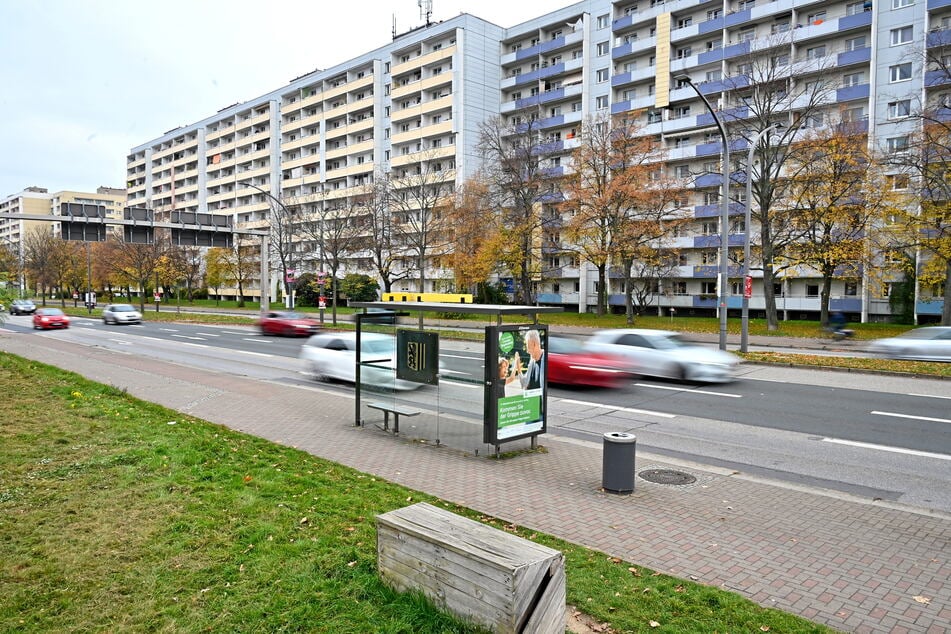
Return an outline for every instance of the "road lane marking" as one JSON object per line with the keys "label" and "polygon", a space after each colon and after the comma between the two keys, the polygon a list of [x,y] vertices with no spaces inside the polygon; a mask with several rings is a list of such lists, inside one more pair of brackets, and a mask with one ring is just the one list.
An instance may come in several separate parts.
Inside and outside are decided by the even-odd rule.
{"label": "road lane marking", "polygon": [[216,337],[220,336],[219,334],[215,333],[214,333],[197,332],[196,334],[208,337]]}
{"label": "road lane marking", "polygon": [[188,339],[192,340],[203,341],[204,339],[203,337],[199,337],[191,336],[186,335],[174,334],[173,337]]}
{"label": "road lane marking", "polygon": [[178,329],[165,328],[161,328],[159,329],[168,332],[178,332]]}
{"label": "road lane marking", "polygon": [[260,343],[269,344],[273,342],[271,340],[256,338],[250,338],[245,337],[243,340],[248,341],[255,343]]}
{"label": "road lane marking", "polygon": [[108,340],[117,343],[121,345],[131,345],[132,342],[125,340],[115,339],[111,338]]}
{"label": "road lane marking", "polygon": [[892,417],[926,421],[930,422],[951,423],[951,419],[946,419],[911,415],[898,413],[879,411],[871,411],[870,413],[873,415],[887,416]]}
{"label": "road lane marking", "polygon": [[[251,355],[261,357],[273,358],[275,356],[267,353],[262,353],[250,351],[243,350],[237,349],[239,350],[231,350],[231,352],[235,352],[243,354]],[[223,348],[222,350],[228,350]]]}
{"label": "road lane marking", "polygon": [[560,399],[559,402],[571,404],[575,404],[589,407],[604,408],[631,413],[648,415],[665,418],[675,418],[676,416],[668,413],[632,408],[628,408],[606,404],[589,402],[570,399]]}
{"label": "road lane marking", "polygon": [[667,386],[653,385],[649,384],[635,383],[635,386],[647,388],[684,392],[688,392],[694,394],[700,394],[736,398],[742,398],[742,395],[716,392],[686,388],[682,388]]}
{"label": "road lane marking", "polygon": [[947,396],[933,395],[925,394],[909,393],[908,396],[917,397],[931,398],[942,399],[951,399],[951,396]]}
{"label": "road lane marking", "polygon": [[926,457],[944,460],[951,460],[951,455],[928,452],[917,450],[907,449],[869,443],[831,438],[822,438],[823,442],[826,442],[862,448],[878,450],[917,456],[922,457]]}

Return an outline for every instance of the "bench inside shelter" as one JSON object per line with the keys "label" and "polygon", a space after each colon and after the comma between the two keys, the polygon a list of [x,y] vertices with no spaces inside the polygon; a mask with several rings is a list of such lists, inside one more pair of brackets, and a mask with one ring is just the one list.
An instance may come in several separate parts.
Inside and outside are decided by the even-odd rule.
{"label": "bench inside shelter", "polygon": [[379,410],[384,413],[384,431],[389,431],[389,416],[392,412],[394,419],[394,424],[393,431],[394,435],[399,435],[399,419],[400,415],[407,416],[415,416],[420,414],[420,411],[409,407],[380,402],[367,403],[368,408]]}

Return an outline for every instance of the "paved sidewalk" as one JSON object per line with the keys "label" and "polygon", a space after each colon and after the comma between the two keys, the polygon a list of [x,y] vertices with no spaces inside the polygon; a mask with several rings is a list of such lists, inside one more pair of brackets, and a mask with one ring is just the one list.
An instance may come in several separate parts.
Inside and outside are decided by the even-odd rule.
{"label": "paved sidewalk", "polygon": [[373,427],[352,427],[353,399],[326,392],[258,381],[66,343],[56,339],[0,332],[0,349],[74,371],[137,396],[204,419],[291,446],[526,527],[545,532],[666,573],[733,590],[761,604],[785,610],[847,632],[948,632],[951,616],[951,517],[754,479],[740,474],[638,453],[637,471],[653,467],[683,470],[698,478],[692,486],[674,487],[637,480],[637,490],[628,497],[601,492],[601,446],[542,436],[547,453],[496,461],[393,437]]}

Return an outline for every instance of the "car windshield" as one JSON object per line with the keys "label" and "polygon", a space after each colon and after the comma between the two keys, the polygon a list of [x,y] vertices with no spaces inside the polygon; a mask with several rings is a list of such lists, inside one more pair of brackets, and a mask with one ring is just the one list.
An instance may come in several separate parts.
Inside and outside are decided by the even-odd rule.
{"label": "car windshield", "polygon": [[129,305],[116,305],[112,307],[112,312],[134,312],[135,310],[133,306]]}
{"label": "car windshield", "polygon": [[372,339],[374,340],[361,341],[362,348],[364,353],[383,354],[393,355],[395,352],[395,340],[379,339]]}
{"label": "car windshield", "polygon": [[558,337],[551,337],[548,342],[548,348],[550,352],[557,354],[580,354],[586,351],[582,343],[575,339]]}
{"label": "car windshield", "polygon": [[62,315],[64,314],[60,309],[52,308],[47,308],[42,311],[44,315]]}
{"label": "car windshield", "polygon": [[666,335],[658,337],[653,340],[656,348],[661,349],[670,349],[686,347],[693,345],[684,339],[678,334],[673,334],[671,335]]}
{"label": "car windshield", "polygon": [[281,313],[276,315],[276,318],[283,319],[306,319],[307,317],[302,314],[294,312],[289,312],[287,313]]}
{"label": "car windshield", "polygon": [[937,338],[942,332],[940,329],[925,328],[923,329],[917,329],[906,332],[898,336],[899,338],[908,339],[915,339],[924,340]]}

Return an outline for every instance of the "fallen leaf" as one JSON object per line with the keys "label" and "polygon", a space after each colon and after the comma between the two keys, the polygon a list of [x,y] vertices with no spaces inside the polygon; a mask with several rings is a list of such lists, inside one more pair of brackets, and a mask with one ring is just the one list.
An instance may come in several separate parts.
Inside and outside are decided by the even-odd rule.
{"label": "fallen leaf", "polygon": [[649,623],[650,627],[655,628],[660,626],[660,623],[656,621],[651,620]]}
{"label": "fallen leaf", "polygon": [[931,599],[927,597],[918,595],[919,596],[914,596],[913,598],[916,602],[928,605],[930,605]]}
{"label": "fallen leaf", "polygon": [[307,517],[303,517],[298,523],[302,525],[308,523],[308,519]]}
{"label": "fallen leaf", "polygon": [[764,626],[759,627],[760,631],[766,632],[770,631],[770,627],[764,625]]}
{"label": "fallen leaf", "polygon": [[633,576],[638,577],[642,576],[641,575],[640,570],[635,567],[631,567],[627,569],[631,572]]}
{"label": "fallen leaf", "polygon": [[357,561],[352,561],[347,563],[348,567],[352,567],[356,565],[357,563]]}
{"label": "fallen leaf", "polygon": [[682,585],[678,585],[674,587],[676,593],[677,592],[684,592],[685,590],[684,586]]}
{"label": "fallen leaf", "polygon": [[609,560],[613,563],[618,564],[622,562],[621,558],[613,557]]}
{"label": "fallen leaf", "polygon": [[252,480],[252,476],[248,475],[245,475],[244,478],[244,482],[249,482]]}

